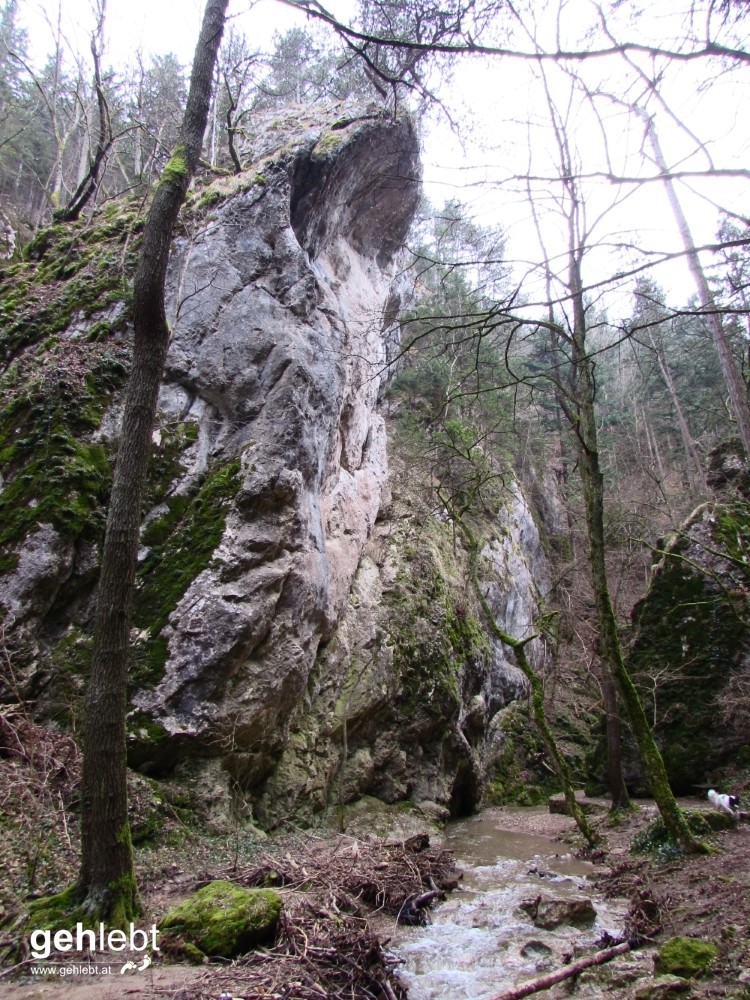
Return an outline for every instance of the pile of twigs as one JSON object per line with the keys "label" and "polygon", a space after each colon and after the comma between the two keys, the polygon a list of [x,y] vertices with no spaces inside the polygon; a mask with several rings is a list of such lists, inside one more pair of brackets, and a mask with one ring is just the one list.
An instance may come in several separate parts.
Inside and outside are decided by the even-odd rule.
{"label": "pile of twigs", "polygon": [[173,988],[156,988],[156,994],[179,1000],[218,1000],[221,994],[252,1000],[353,1000],[405,1000],[407,993],[396,974],[398,960],[386,952],[387,941],[381,941],[372,931],[368,918],[377,910],[399,919],[408,913],[424,914],[431,902],[456,885],[454,858],[449,852],[431,848],[425,835],[396,844],[357,841],[342,837],[333,842],[306,842],[278,857],[265,855],[251,868],[227,868],[207,873],[211,879],[227,879],[249,886],[283,886],[284,907],[274,947],[253,952],[224,968],[216,969],[175,992]]}
{"label": "pile of twigs", "polygon": [[69,809],[80,779],[80,752],[71,736],[39,726],[31,720],[21,705],[4,706],[0,716],[0,810],[6,819],[0,862],[3,872],[3,887],[21,893],[49,889],[63,872],[74,871],[78,846],[77,828],[69,821]]}
{"label": "pile of twigs", "polygon": [[630,904],[625,927],[625,937],[634,942],[643,943],[656,937],[662,931],[661,904],[648,880],[646,862],[630,861],[621,862],[606,875],[599,878],[599,886],[608,899],[616,896],[629,898]]}
{"label": "pile of twigs", "polygon": [[175,991],[174,987],[156,988],[155,993],[176,1000],[217,1000],[222,995],[250,1000],[340,1000],[358,998],[365,1000],[405,1000],[407,993],[395,975],[396,959],[388,955],[383,944],[369,929],[365,921],[346,916],[335,924],[322,920],[302,907],[283,911],[276,945],[271,949],[251,952],[226,968],[214,967],[199,979]]}
{"label": "pile of twigs", "polygon": [[402,842],[359,841],[341,836],[333,842],[311,841],[300,845],[282,857],[262,855],[257,864],[248,868],[225,868],[210,877],[226,879],[248,886],[279,886],[316,892],[326,899],[334,913],[346,912],[361,916],[363,903],[371,910],[381,910],[406,924],[426,923],[426,908],[445,892],[456,888],[456,870],[452,852],[430,847],[428,835],[421,834]]}

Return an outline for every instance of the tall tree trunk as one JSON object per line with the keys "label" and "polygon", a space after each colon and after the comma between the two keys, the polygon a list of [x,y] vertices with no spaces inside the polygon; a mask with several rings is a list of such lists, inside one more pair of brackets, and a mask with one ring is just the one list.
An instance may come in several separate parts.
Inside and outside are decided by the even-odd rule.
{"label": "tall tree trunk", "polygon": [[209,110],[214,69],[229,0],[208,0],[194,59],[188,99],[179,142],[160,179],[146,221],[134,288],[134,340],[132,369],[127,393],[105,537],[95,626],[92,670],[87,696],[81,803],[82,856],[77,891],[89,916],[118,926],[132,919],[139,909],[127,812],[126,763],[126,685],[129,661],[129,639],[143,490],[157,400],[170,335],[164,307],[164,287],[172,232],[199,159]]}
{"label": "tall tree trunk", "polygon": [[647,134],[656,165],[662,176],[670,205],[677,224],[689,268],[696,285],[705,320],[709,327],[718,354],[732,409],[746,456],[750,459],[750,405],[748,401],[747,389],[735,362],[716,302],[710,288],[688,223],[667,166],[653,120],[647,118]]}
{"label": "tall tree trunk", "polygon": [[606,725],[607,747],[607,784],[610,794],[612,810],[625,809],[630,808],[630,801],[622,770],[622,750],[621,727],[616,687],[612,676],[607,666],[603,665],[601,680]]}
{"label": "tall tree trunk", "polygon": [[586,513],[592,583],[599,627],[599,639],[602,656],[616,683],[651,786],[651,790],[664,823],[675,841],[684,851],[696,853],[704,850],[703,845],[694,838],[673,795],[662,757],[656,744],[639,696],[625,664],[607,578],[604,520],[604,481],[600,465],[595,414],[594,359],[587,353],[586,336],[586,320],[578,251],[571,242],[570,255],[569,282],[574,313],[574,323],[572,339],[576,411],[571,417],[578,445],[580,470]]}
{"label": "tall tree trunk", "polygon": [[663,352],[656,342],[651,332],[649,337],[675,412],[681,436],[686,459],[686,473],[689,485],[694,498],[707,495],[708,489],[701,461],[681,406],[669,365]]}

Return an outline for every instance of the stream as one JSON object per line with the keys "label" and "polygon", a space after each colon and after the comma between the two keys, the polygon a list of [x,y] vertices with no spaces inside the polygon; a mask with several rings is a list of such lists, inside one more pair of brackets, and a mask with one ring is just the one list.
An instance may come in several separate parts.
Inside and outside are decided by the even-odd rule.
{"label": "stream", "polygon": [[[565,844],[546,836],[502,829],[503,811],[490,809],[475,817],[449,824],[443,847],[453,851],[463,878],[458,889],[432,910],[432,924],[422,928],[399,927],[391,938],[391,946],[403,961],[400,973],[412,1000],[482,1000],[512,987],[519,982],[559,967],[576,946],[592,945],[606,930],[615,936],[622,927],[627,909],[626,900],[601,900],[588,878],[594,871],[592,864],[574,858]],[[594,925],[583,930],[565,924],[553,930],[538,929],[527,914],[519,910],[519,903],[543,895],[562,899],[583,896],[592,899],[597,915]]]}

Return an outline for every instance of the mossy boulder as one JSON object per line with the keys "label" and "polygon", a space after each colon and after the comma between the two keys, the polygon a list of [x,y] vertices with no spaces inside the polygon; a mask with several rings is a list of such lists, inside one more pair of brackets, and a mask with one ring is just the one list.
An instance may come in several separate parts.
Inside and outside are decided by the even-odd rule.
{"label": "mossy boulder", "polygon": [[654,959],[656,972],[679,976],[686,979],[702,976],[710,969],[718,954],[718,949],[715,943],[688,937],[675,937],[665,942]]}
{"label": "mossy boulder", "polygon": [[660,558],[654,566],[649,592],[634,610],[635,633],[628,666],[642,693],[647,713],[658,717],[655,732],[673,788],[679,793],[687,793],[707,776],[733,759],[748,739],[746,714],[731,711],[733,687],[749,668],[750,656],[750,505],[744,501],[723,504],[710,502],[697,509],[674,534],[660,545]]}
{"label": "mossy boulder", "polygon": [[163,936],[166,950],[179,953],[193,960],[208,956],[232,958],[248,951],[257,945],[269,942],[273,937],[283,902],[277,893],[269,889],[248,889],[231,882],[215,881],[205,886],[168,912],[157,925]]}

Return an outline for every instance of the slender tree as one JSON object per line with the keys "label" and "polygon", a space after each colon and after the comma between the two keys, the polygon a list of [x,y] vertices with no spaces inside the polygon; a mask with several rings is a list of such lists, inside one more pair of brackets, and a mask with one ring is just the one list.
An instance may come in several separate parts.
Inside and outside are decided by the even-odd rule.
{"label": "slender tree", "polygon": [[585,220],[585,206],[581,195],[569,136],[541,70],[558,153],[561,193],[558,203],[567,232],[566,264],[567,272],[563,280],[568,311],[565,325],[555,321],[539,325],[552,333],[558,353],[560,374],[554,374],[553,380],[562,391],[558,398],[573,433],[584,500],[591,576],[599,631],[598,640],[601,657],[615,682],[648,777],[652,792],[666,827],[680,846],[691,853],[703,850],[702,846],[692,835],[672,793],[665,767],[637,691],[626,666],[609,585],[606,557],[604,502],[604,479],[599,449],[596,404],[595,356],[592,352],[589,334],[589,306],[586,301],[583,273],[585,256],[590,237]]}
{"label": "slender tree", "polygon": [[88,917],[121,925],[132,919],[139,909],[128,820],[126,777],[126,685],[129,661],[129,637],[140,524],[141,502],[157,399],[167,353],[169,330],[165,315],[164,288],[172,232],[200,156],[209,111],[214,71],[229,0],[207,0],[194,59],[189,93],[180,140],[158,183],[146,221],[134,286],[134,339],[132,368],[124,410],[103,551],[94,636],[92,671],[87,693],[81,804],[82,857],[77,890]]}
{"label": "slender tree", "polygon": [[646,116],[645,123],[647,139],[651,148],[655,164],[660,172],[685,252],[686,260],[697,289],[699,298],[720,362],[732,410],[746,456],[750,459],[750,404],[748,400],[747,388],[736,365],[719,307],[712,292],[700,259],[699,253],[663,152],[653,117]]}
{"label": "slender tree", "polygon": [[109,107],[102,75],[101,61],[104,38],[104,28],[106,13],[106,0],[98,0],[96,12],[97,18],[96,26],[91,36],[90,47],[94,69],[94,78],[93,85],[96,98],[98,121],[96,141],[89,155],[87,169],[65,206],[52,214],[56,221],[76,221],[97,190],[108,153],[115,141]]}

